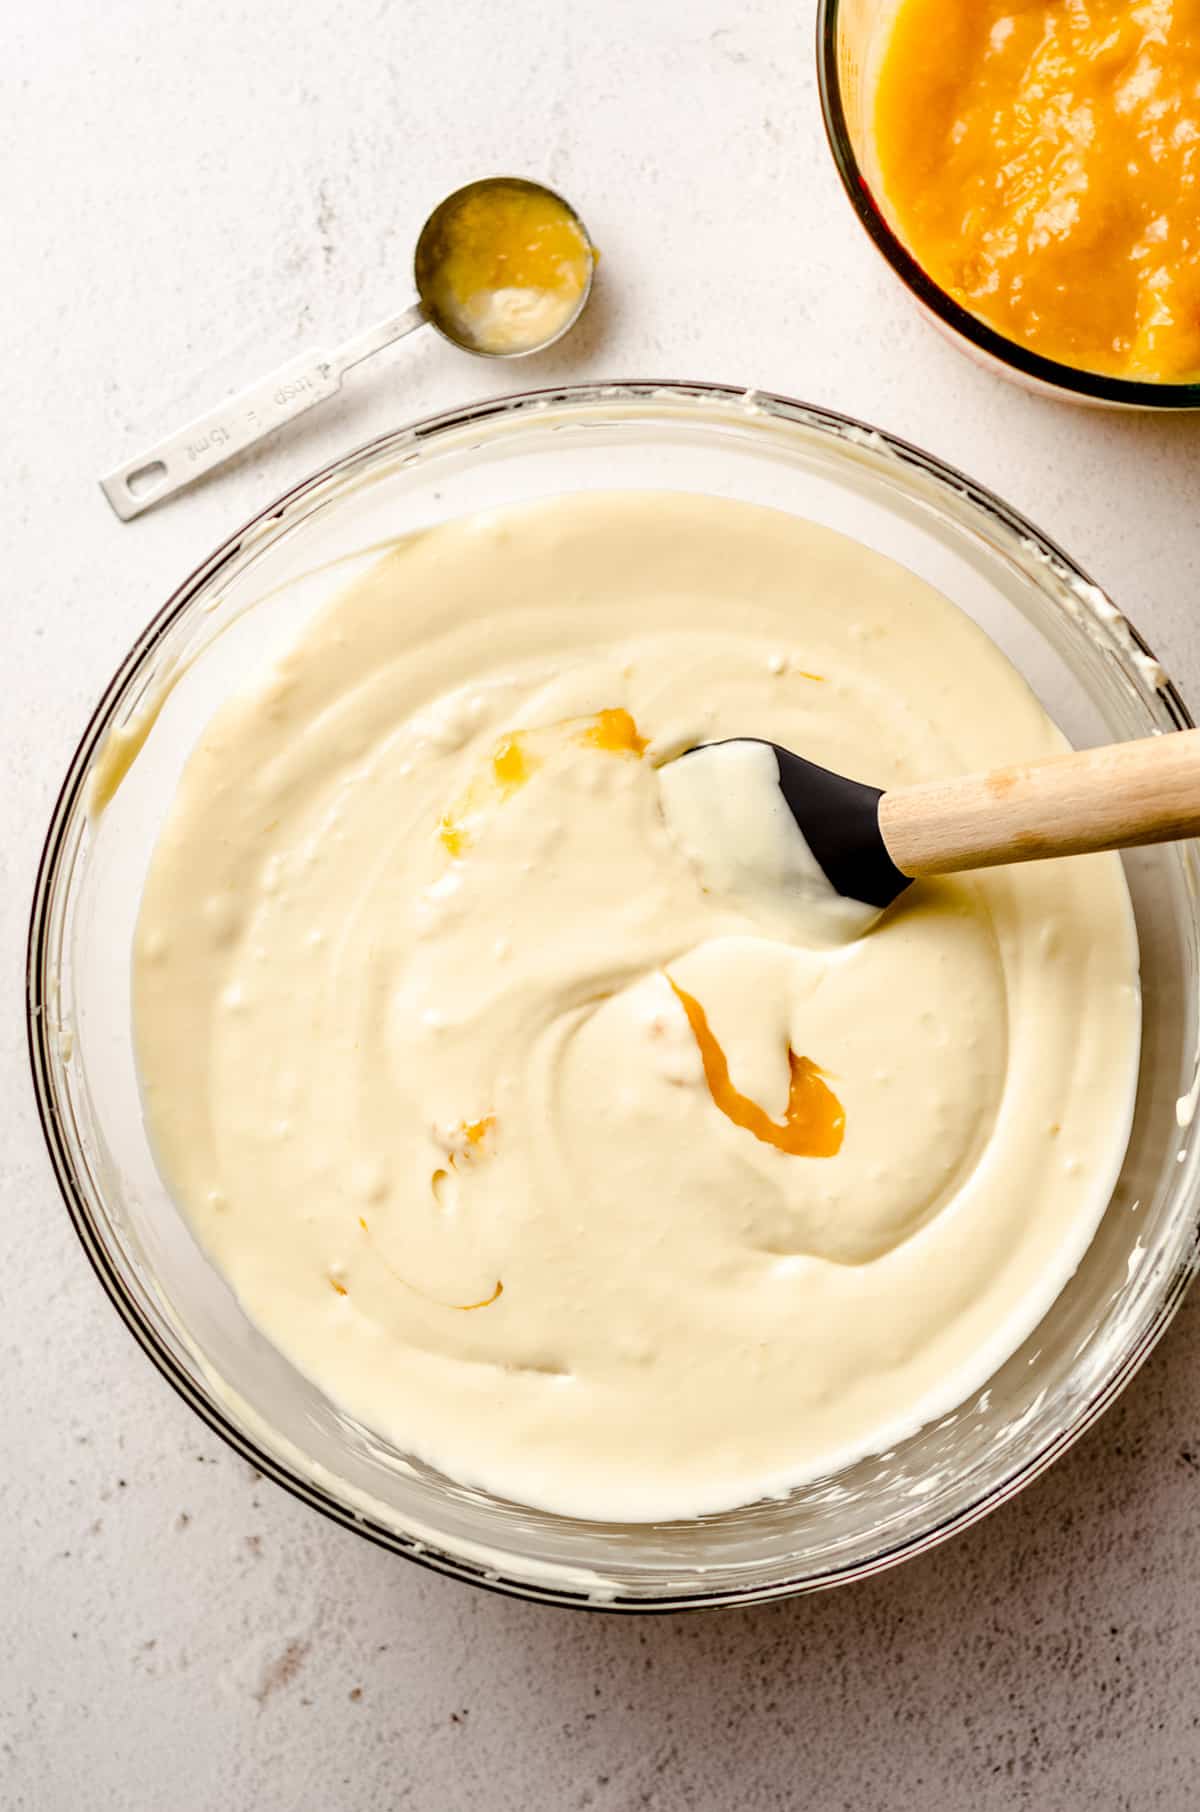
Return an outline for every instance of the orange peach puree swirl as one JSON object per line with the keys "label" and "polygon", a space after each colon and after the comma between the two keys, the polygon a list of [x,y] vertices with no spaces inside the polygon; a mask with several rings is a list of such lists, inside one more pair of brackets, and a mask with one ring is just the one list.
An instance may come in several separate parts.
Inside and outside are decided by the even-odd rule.
{"label": "orange peach puree swirl", "polygon": [[603,709],[592,717],[538,729],[514,731],[497,744],[487,764],[479,771],[465,792],[443,816],[439,829],[440,841],[451,856],[458,857],[471,845],[471,822],[497,800],[503,801],[525,785],[540,765],[546,750],[570,735],[579,744],[611,755],[641,757],[647,745],[630,713],[621,707]]}
{"label": "orange peach puree swirl", "polygon": [[683,1007],[701,1055],[706,1082],[714,1104],[734,1124],[789,1155],[830,1158],[840,1152],[845,1130],[845,1114],[841,1103],[827,1085],[817,1064],[789,1049],[790,1089],[783,1124],[773,1121],[759,1105],[733,1088],[725,1054],[710,1028],[703,1006],[671,980],[671,987]]}

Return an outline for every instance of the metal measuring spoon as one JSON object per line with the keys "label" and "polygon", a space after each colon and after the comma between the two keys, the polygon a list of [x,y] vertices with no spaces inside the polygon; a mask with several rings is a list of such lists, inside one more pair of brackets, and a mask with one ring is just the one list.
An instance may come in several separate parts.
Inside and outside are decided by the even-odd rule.
{"label": "metal measuring spoon", "polygon": [[[418,239],[413,265],[419,301],[352,338],[335,352],[304,354],[117,468],[99,481],[110,504],[122,521],[136,517],[340,390],[345,372],[426,323],[459,348],[483,357],[518,358],[546,349],[570,330],[588,303],[597,255],[579,216],[566,200],[542,185],[519,178],[495,177],[472,183],[450,195],[429,216]],[[569,284],[556,290],[498,283],[465,293],[455,281],[455,260],[464,256],[464,230],[476,235],[468,250],[487,254],[489,222],[494,225],[499,262],[494,269],[503,273],[502,234],[539,205],[550,212],[578,262]]]}

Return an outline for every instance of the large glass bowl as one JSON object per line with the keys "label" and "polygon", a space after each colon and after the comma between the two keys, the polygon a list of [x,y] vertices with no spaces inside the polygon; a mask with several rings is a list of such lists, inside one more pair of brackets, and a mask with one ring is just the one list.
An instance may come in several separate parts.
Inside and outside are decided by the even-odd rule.
{"label": "large glass bowl", "polygon": [[[580,1606],[662,1609],[764,1599],[873,1573],[967,1525],[1032,1479],[1094,1420],[1141,1363],[1173,1314],[1196,1265],[1197,1153],[1176,1106],[1193,1089],[1197,1052],[1197,855],[1190,843],[1136,852],[1127,861],[1142,949],[1145,1026],[1141,1082],[1127,1162],[1092,1248],[1044,1323],[979,1396],[890,1452],[775,1500],[695,1521],[623,1526],[559,1518],[463,1488],[359,1426],[267,1344],[197,1246],[158,1177],[143,1130],[131,1044],[129,950],[146,865],[185,756],[219,700],[389,537],[481,507],[600,487],[690,491],[770,504],[842,530],[908,566],[972,614],[1019,665],[1068,734],[1081,743],[1168,731],[1191,722],[1180,698],[1136,633],[1063,552],[998,500],[917,449],[839,416],[766,394],[672,383],[577,387],[492,401],[405,428],[347,456],[285,495],[224,544],[170,598],[110,682],[72,761],[53,815],[37,882],[29,949],[29,1034],[34,1083],[52,1162],[84,1248],[115,1305],[154,1363],[198,1413],[256,1466],[319,1510],[377,1542],[446,1572],[526,1596]],[[99,746],[116,730],[129,754],[150,725],[147,741],[98,825],[89,823],[85,786]]]}
{"label": "large glass bowl", "polygon": [[[872,135],[873,99],[881,51],[899,0],[818,0],[817,37],[818,77],[825,128],[836,167],[856,215],[882,257],[923,312],[978,362],[1039,392],[1082,404],[1164,411],[1200,410],[1200,382],[1182,383],[1141,381],[1091,372],[1048,359],[999,333],[968,311],[935,282],[908,250],[886,205]],[[954,4],[970,6],[972,0],[953,0]]]}

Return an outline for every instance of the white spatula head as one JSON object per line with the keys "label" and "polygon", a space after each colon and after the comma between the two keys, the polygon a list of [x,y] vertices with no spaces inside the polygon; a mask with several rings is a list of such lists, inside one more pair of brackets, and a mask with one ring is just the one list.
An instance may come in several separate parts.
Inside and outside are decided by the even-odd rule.
{"label": "white spatula head", "polygon": [[695,863],[708,890],[745,910],[766,928],[793,941],[827,945],[847,942],[861,935],[911,882],[892,862],[878,827],[879,790],[839,776],[774,744],[757,739],[740,738],[699,746],[664,766],[658,775],[668,827]]}

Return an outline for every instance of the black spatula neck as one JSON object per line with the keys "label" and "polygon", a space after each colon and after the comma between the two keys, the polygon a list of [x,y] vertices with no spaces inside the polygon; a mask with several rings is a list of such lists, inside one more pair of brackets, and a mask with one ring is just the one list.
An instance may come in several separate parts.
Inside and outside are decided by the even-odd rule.
{"label": "black spatula neck", "polygon": [[833,886],[841,895],[884,909],[909,885],[911,880],[892,861],[880,830],[878,808],[883,791],[834,773],[779,746],[770,744],[777,757],[780,789],[812,853]]}

